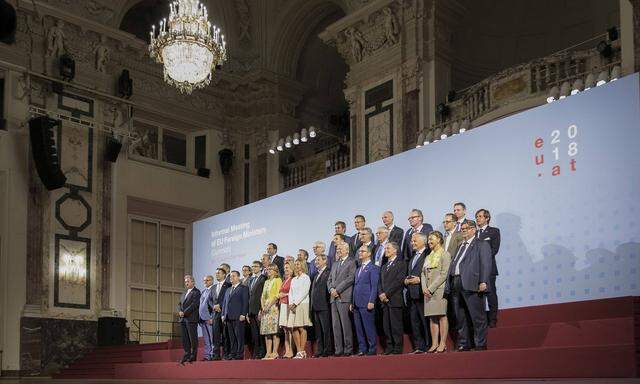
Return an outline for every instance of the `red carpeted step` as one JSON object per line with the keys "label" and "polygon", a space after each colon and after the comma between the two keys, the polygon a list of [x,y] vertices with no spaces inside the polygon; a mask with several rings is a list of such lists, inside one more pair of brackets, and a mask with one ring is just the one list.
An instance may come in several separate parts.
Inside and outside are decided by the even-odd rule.
{"label": "red carpeted step", "polygon": [[199,362],[182,366],[175,363],[149,363],[116,365],[116,379],[235,379],[240,377],[244,379],[299,380],[372,380],[448,379],[465,378],[534,378],[633,377],[636,373],[634,344],[622,345],[551,348],[535,348],[435,354],[337,358],[263,361],[255,360],[211,362]]}

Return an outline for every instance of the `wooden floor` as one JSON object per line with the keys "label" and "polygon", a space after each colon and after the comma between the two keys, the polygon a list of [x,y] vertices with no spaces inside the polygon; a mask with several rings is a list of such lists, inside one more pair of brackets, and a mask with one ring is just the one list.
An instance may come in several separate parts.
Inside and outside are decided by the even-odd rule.
{"label": "wooden floor", "polygon": [[[470,380],[439,380],[417,381],[379,381],[375,380],[367,381],[368,383],[377,384],[450,384],[462,382],[466,384],[504,384],[508,383],[519,384],[537,384],[541,383],[550,384],[575,384],[579,383],[598,384],[640,384],[640,379],[582,379],[516,380]],[[56,384],[75,384],[79,383],[98,384],[117,384],[140,383],[167,384],[184,384],[184,381],[148,380],[72,380],[60,379],[55,381]],[[0,384],[38,384],[52,381],[48,378],[0,378]],[[282,383],[282,381],[258,381],[236,380],[233,384],[275,384]],[[228,384],[230,380],[211,380],[191,381],[190,379],[189,383],[213,383]],[[327,381],[298,381],[292,380],[285,383],[327,384]],[[349,384],[363,381],[341,381],[331,380],[330,384]]]}

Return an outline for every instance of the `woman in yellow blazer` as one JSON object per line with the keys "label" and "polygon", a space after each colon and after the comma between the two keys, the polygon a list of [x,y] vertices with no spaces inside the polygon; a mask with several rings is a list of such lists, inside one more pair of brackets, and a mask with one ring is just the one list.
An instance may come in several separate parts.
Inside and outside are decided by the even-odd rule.
{"label": "woman in yellow blazer", "polygon": [[282,283],[277,265],[273,264],[267,268],[267,273],[268,279],[264,285],[261,297],[260,328],[260,334],[265,336],[266,353],[263,360],[270,360],[278,357],[279,339],[278,335],[279,329],[278,323],[279,317],[279,309],[278,302],[279,293]]}
{"label": "woman in yellow blazer", "polygon": [[430,254],[426,257],[423,268],[421,279],[421,283],[424,296],[424,315],[430,319],[430,328],[432,340],[431,347],[428,351],[430,353],[441,353],[446,351],[446,342],[448,333],[447,304],[447,299],[443,297],[445,284],[451,260],[451,255],[443,248],[444,240],[443,235],[438,231],[432,231],[428,236],[428,244],[431,250]]}

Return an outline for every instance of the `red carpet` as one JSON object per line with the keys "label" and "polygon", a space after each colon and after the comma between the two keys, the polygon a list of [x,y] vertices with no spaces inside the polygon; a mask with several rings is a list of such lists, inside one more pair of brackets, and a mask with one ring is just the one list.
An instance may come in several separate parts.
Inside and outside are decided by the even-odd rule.
{"label": "red carpet", "polygon": [[[175,379],[239,378],[248,379],[301,379],[320,380],[343,379],[386,379],[517,378],[577,378],[638,377],[640,370],[640,298],[626,297],[620,298],[502,310],[499,316],[499,327],[489,331],[489,351],[437,354],[334,358],[294,360],[258,361],[253,360],[235,361],[200,362],[180,367],[176,362],[183,353],[177,342],[103,348],[98,349],[59,373],[55,378]],[[406,339],[405,350],[411,345]]]}

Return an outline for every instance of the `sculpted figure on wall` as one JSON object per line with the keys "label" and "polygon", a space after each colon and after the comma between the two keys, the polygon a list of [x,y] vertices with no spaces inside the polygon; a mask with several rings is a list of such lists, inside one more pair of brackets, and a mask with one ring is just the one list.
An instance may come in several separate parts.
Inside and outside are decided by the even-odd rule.
{"label": "sculpted figure on wall", "polygon": [[65,50],[64,41],[65,38],[63,29],[64,25],[63,20],[57,20],[55,25],[54,25],[49,29],[47,37],[47,50],[46,57],[58,57],[66,52]]}
{"label": "sculpted figure on wall", "polygon": [[384,19],[384,29],[387,42],[388,45],[393,45],[398,41],[399,29],[398,22],[390,7],[386,7],[383,11]]}
{"label": "sculpted figure on wall", "polygon": [[250,10],[246,0],[236,0],[236,6],[238,13],[239,18],[240,35],[239,40],[251,41],[250,28],[251,21]]}
{"label": "sculpted figure on wall", "polygon": [[109,49],[107,45],[107,40],[106,36],[102,35],[99,43],[96,47],[94,51],[95,55],[95,67],[96,71],[103,73],[106,71],[106,64],[109,58],[109,53],[110,53]]}
{"label": "sculpted figure on wall", "polygon": [[349,27],[345,32],[350,44],[352,57],[357,62],[362,61],[363,55],[366,45],[364,38],[360,32],[360,31],[353,27]]}

